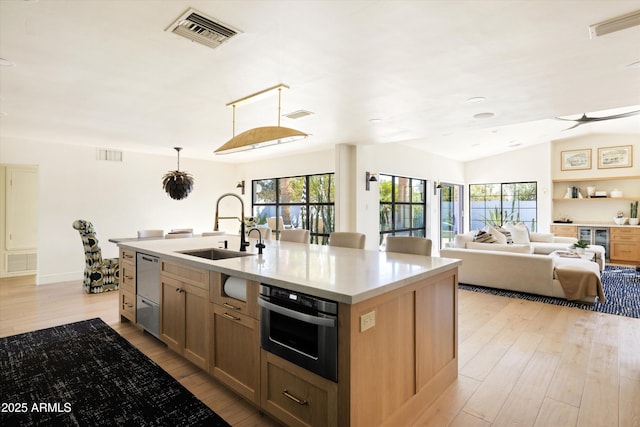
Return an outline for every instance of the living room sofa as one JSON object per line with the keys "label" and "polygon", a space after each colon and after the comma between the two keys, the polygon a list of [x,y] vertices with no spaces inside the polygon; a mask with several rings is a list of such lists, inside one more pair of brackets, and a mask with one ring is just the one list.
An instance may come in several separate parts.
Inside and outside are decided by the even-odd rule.
{"label": "living room sofa", "polygon": [[[439,251],[441,257],[462,259],[462,264],[459,268],[459,283],[523,292],[559,298],[567,298],[563,287],[558,278],[556,267],[571,267],[595,276],[599,279],[604,263],[604,248],[600,246],[592,246],[588,248],[601,257],[594,262],[578,259],[563,258],[550,254],[557,250],[567,250],[577,239],[558,237],[544,233],[530,233],[530,242],[505,244],[501,243],[485,243],[473,242],[476,231],[456,236],[453,243]],[[577,299],[582,302],[593,303],[595,299],[595,294]]]}

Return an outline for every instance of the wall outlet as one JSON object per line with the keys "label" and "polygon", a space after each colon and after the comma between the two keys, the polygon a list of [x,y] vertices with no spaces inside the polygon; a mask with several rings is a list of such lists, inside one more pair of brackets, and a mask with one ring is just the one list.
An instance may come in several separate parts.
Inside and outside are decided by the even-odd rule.
{"label": "wall outlet", "polygon": [[375,326],[376,313],[375,310],[368,313],[364,314],[360,316],[360,331],[363,332]]}

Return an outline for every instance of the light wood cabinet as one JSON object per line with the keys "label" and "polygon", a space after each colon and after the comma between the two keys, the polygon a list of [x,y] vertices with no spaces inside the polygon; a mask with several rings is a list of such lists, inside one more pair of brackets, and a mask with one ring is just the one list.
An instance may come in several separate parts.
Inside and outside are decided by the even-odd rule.
{"label": "light wood cabinet", "polygon": [[629,263],[635,263],[640,262],[640,228],[611,227],[610,232],[610,258],[612,262]]}
{"label": "light wood cabinet", "polygon": [[210,352],[209,373],[241,395],[260,406],[260,333],[259,310],[257,302],[259,290],[259,282],[245,280],[245,287],[246,301],[241,300],[231,297],[225,293],[224,285],[229,276],[218,272],[210,272],[210,300],[211,304],[210,323],[212,334]]}
{"label": "light wood cabinet", "polygon": [[551,225],[550,230],[555,236],[561,237],[565,237],[578,238],[577,226],[567,225],[557,225],[553,224],[555,225]]}
{"label": "light wood cabinet", "polygon": [[198,269],[183,265],[170,263],[163,260],[161,274],[160,313],[161,313],[160,338],[170,348],[204,370],[208,369],[210,328],[208,327],[209,307],[209,274],[207,270]]}
{"label": "light wood cabinet", "polygon": [[[338,426],[337,398],[338,388],[337,384],[289,362],[271,353],[261,350],[261,390],[261,407],[282,421],[288,426]],[[378,391],[371,390],[372,394]]]}
{"label": "light wood cabinet", "polygon": [[209,373],[238,393],[255,404],[260,406],[260,324],[258,320],[218,304],[214,304],[210,314],[210,323],[212,330]]}
{"label": "light wood cabinet", "polygon": [[119,306],[119,312],[121,320],[127,319],[134,323],[136,322],[136,266],[135,261],[136,253],[128,249],[120,249],[119,272],[120,279],[119,288],[120,297]]}

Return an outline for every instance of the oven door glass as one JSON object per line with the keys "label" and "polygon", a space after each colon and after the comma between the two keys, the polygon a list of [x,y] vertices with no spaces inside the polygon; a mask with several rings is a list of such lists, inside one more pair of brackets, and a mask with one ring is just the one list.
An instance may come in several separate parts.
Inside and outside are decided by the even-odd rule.
{"label": "oven door glass", "polygon": [[318,326],[313,324],[298,320],[273,311],[269,311],[270,321],[270,331],[269,333],[270,339],[293,350],[301,353],[317,361],[319,352],[318,345]]}

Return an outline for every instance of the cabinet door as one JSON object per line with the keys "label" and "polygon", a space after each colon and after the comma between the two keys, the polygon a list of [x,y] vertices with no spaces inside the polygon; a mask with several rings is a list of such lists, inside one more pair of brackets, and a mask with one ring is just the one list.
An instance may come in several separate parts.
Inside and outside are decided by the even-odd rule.
{"label": "cabinet door", "polygon": [[169,348],[181,354],[184,346],[185,314],[184,291],[180,282],[174,279],[163,276],[161,276],[161,293],[160,297],[161,317],[161,324],[160,337],[162,341],[166,343]]}
{"label": "cabinet door", "polygon": [[184,333],[183,356],[202,369],[207,371],[209,344],[209,329],[207,325],[209,302],[209,292],[200,288],[182,283],[182,291],[184,306],[182,310],[183,315]]}
{"label": "cabinet door", "polygon": [[212,336],[210,372],[213,376],[247,399],[259,405],[260,401],[260,353],[259,322],[252,318],[220,305],[214,304],[209,323],[212,327]]}
{"label": "cabinet door", "polygon": [[38,186],[38,172],[36,167],[8,167],[6,170],[6,233],[5,237],[7,250],[24,250],[37,248],[38,233],[37,232],[37,208]]}

